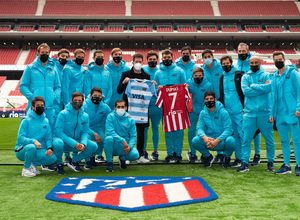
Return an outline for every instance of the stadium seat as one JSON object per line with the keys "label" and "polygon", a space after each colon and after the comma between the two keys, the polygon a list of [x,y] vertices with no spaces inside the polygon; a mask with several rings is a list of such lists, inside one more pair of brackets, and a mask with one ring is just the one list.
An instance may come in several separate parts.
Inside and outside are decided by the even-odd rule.
{"label": "stadium seat", "polygon": [[43,32],[54,32],[55,30],[55,25],[40,25],[38,31]]}
{"label": "stadium seat", "polygon": [[238,27],[235,25],[222,25],[221,30],[223,32],[238,32]]}
{"label": "stadium seat", "polygon": [[0,25],[0,31],[10,31],[11,29],[11,25]]}
{"label": "stadium seat", "polygon": [[1,58],[0,60],[0,64],[16,64],[16,61],[20,52],[20,49],[14,48],[0,48],[0,54]]}
{"label": "stadium seat", "polygon": [[99,32],[100,30],[100,26],[98,25],[84,25],[83,30],[85,32]]}
{"label": "stadium seat", "polygon": [[35,26],[33,25],[21,25],[15,28],[16,31],[29,32],[33,32],[35,30]]}
{"label": "stadium seat", "polygon": [[38,0],[28,0],[24,1],[16,0],[10,0],[8,1],[2,0],[0,6],[0,14],[1,16],[16,17],[16,15],[21,16],[34,16],[36,12],[37,8]]}

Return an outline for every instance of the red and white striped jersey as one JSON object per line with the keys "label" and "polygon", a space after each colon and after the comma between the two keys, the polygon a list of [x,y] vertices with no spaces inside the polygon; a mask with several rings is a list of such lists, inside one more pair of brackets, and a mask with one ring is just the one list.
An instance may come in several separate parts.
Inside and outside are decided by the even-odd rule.
{"label": "red and white striped jersey", "polygon": [[163,107],[163,118],[164,132],[171,132],[184,129],[190,127],[190,121],[187,107],[187,103],[190,97],[186,84],[180,84],[178,85],[170,86],[166,86],[159,88],[156,104],[159,108]]}

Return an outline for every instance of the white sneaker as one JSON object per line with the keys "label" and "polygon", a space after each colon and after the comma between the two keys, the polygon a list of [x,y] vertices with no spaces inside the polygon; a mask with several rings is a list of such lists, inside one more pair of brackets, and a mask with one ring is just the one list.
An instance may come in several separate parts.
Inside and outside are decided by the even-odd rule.
{"label": "white sneaker", "polygon": [[129,165],[131,163],[129,162],[131,161],[127,160],[125,161],[126,165]]}
{"label": "white sneaker", "polygon": [[143,156],[141,156],[137,161],[137,163],[149,163],[150,161]]}
{"label": "white sneaker", "polygon": [[27,177],[33,177],[37,175],[31,171],[29,167],[29,169],[23,168],[22,172],[22,176]]}
{"label": "white sneaker", "polygon": [[41,173],[37,168],[37,167],[32,164],[31,164],[30,168],[29,168],[31,172],[32,172],[37,175],[41,174]]}

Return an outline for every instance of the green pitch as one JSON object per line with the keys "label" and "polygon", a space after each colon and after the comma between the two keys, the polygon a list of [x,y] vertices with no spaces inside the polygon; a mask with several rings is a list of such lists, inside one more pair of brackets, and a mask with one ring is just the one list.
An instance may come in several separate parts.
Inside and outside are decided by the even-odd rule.
{"label": "green pitch", "polygon": [[[43,172],[40,176],[33,178],[24,178],[20,176],[22,167],[10,165],[0,166],[0,219],[96,219],[113,219],[117,220],[122,219],[184,219],[300,219],[300,178],[293,175],[281,176],[276,176],[272,173],[265,171],[267,164],[262,164],[256,167],[251,167],[250,173],[240,174],[233,169],[224,170],[221,166],[215,165],[209,169],[204,169],[200,164],[192,164],[190,165],[155,165],[151,166],[147,165],[131,166],[126,170],[121,170],[116,167],[114,173],[108,175],[105,171],[105,167],[99,167],[89,172],[77,174],[66,168],[66,176],[145,176],[199,176],[205,179],[218,195],[220,198],[212,202],[195,204],[135,213],[129,213],[105,209],[74,205],[49,201],[44,198],[47,193],[56,185],[63,176],[59,176],[53,173]],[[14,163],[18,162],[15,158],[13,150],[20,119],[0,119],[0,129],[1,133],[0,146],[0,163]],[[278,143],[276,154],[280,153],[280,147]],[[276,134],[276,143],[280,142]],[[278,168],[281,164],[278,163],[274,165]],[[187,150],[187,143],[183,149]],[[159,149],[164,150],[163,145]],[[162,150],[159,154],[164,154]],[[264,143],[261,148],[264,149]]]}

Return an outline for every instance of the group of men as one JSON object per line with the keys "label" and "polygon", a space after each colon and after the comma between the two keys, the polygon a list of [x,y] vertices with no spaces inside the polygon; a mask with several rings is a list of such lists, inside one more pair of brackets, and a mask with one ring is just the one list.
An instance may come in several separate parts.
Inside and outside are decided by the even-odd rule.
{"label": "group of men", "polygon": [[[218,61],[211,50],[202,51],[203,67],[198,67],[192,59],[191,47],[186,46],[181,49],[181,57],[174,62],[172,51],[166,49],[162,53],[162,61],[158,67],[159,54],[150,50],[147,55],[147,65],[143,66],[145,58],[140,54],[134,54],[131,69],[122,58],[122,49],[114,48],[111,52],[111,60],[105,65],[104,51],[96,50],[93,55],[93,62],[84,68],[85,51],[77,48],[74,53],[74,59],[69,59],[71,53],[65,49],[59,50],[58,59],[50,58],[50,47],[46,44],[41,44],[38,48],[38,56],[33,63],[27,66],[23,74],[20,85],[20,91],[28,100],[27,117],[21,122],[15,151],[18,158],[24,162],[22,176],[31,177],[37,175],[40,171],[35,167],[41,164],[43,169],[52,170],[56,169],[59,174],[65,173],[62,157],[65,153],[65,161],[68,167],[77,172],[81,172],[80,161],[85,160],[84,169],[89,170],[98,162],[107,162],[107,172],[113,172],[113,156],[119,156],[120,168],[127,168],[126,161],[136,160],[140,163],[148,163],[147,142],[149,122],[151,122],[153,151],[151,155],[152,160],[158,160],[159,128],[161,119],[163,118],[167,155],[164,162],[170,163],[182,161],[183,128],[189,127],[188,134],[189,149],[187,157],[190,162],[197,161],[196,150],[201,152],[201,160],[208,168],[216,160],[225,167],[237,167],[238,172],[249,171],[249,161],[252,139],[254,139],[255,154],[251,165],[257,165],[260,161],[260,132],[266,140],[268,162],[267,167],[268,171],[274,171],[274,156],[275,150],[273,124],[275,120],[282,145],[284,164],[274,173],[281,174],[291,173],[289,131],[292,135],[296,162],[295,174],[300,176],[300,76],[294,67],[285,65],[285,57],[283,52],[274,52],[273,59],[278,70],[272,75],[262,69],[262,59],[249,53],[249,46],[241,42],[238,47],[238,60],[235,66],[231,56],[225,55]],[[180,94],[185,94],[184,102],[193,101],[187,119],[183,120],[182,109],[175,111],[178,106]],[[178,91],[167,94],[167,98],[163,101],[163,88],[169,87]],[[134,100],[136,94],[132,96],[133,89],[144,98],[142,102]],[[170,130],[168,115],[176,128],[176,123],[179,128]],[[147,103],[147,111],[142,112],[141,103]],[[236,152],[234,162],[230,163],[232,152]],[[168,106],[170,112],[163,111],[159,108]],[[217,151],[217,156],[213,158],[211,150]],[[174,122],[175,116],[180,118],[179,122]],[[105,160],[102,153],[104,148]],[[145,83],[142,87],[139,82]]]}

